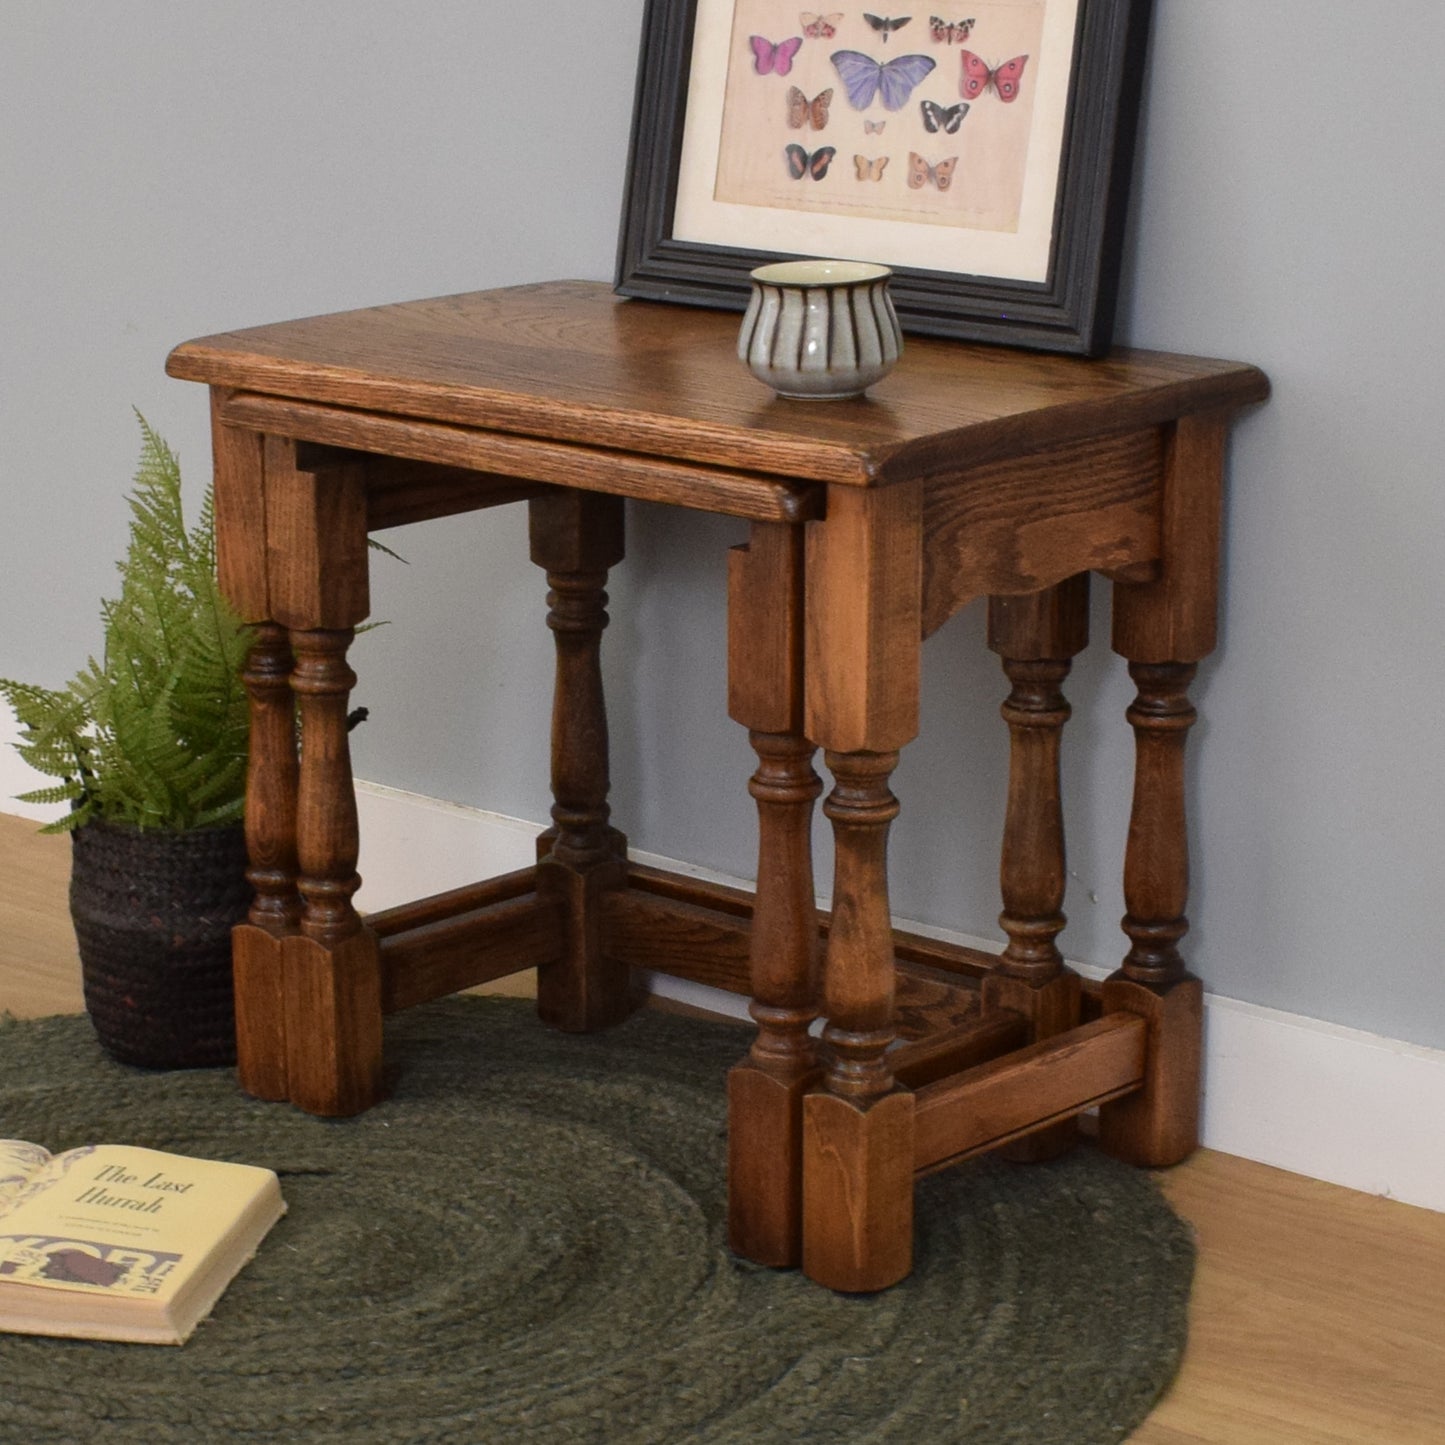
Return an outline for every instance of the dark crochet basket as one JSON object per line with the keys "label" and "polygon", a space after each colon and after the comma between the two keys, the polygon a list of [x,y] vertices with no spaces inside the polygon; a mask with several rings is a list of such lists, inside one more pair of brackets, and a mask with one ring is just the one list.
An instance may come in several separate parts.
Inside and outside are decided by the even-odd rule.
{"label": "dark crochet basket", "polygon": [[244,833],[240,825],[178,833],[147,831],[93,820],[74,831],[70,906],[79,948],[86,1004],[101,1044],[121,1062],[153,1068],[184,1068],[230,1064],[236,1060],[230,932],[245,917],[250,901]]}

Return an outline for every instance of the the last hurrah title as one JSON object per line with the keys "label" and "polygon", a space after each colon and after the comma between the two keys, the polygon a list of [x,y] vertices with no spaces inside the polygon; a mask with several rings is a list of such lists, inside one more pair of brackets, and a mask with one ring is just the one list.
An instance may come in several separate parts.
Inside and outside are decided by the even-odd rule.
{"label": "the last hurrah title", "polygon": [[[94,1177],[95,1183],[83,1191],[73,1202],[78,1205],[85,1204],[128,1211],[132,1213],[155,1214],[160,1212],[169,1197],[190,1192],[194,1183],[172,1179],[159,1170],[143,1181],[138,1173],[130,1172],[120,1165],[110,1164],[100,1169]],[[112,1192],[121,1188],[146,1192],[138,1194]]]}

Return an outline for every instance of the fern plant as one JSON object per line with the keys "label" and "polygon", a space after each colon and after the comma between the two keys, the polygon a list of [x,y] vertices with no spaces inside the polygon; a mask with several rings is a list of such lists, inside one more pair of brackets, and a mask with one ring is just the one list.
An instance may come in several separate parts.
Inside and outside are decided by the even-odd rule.
{"label": "fern plant", "polygon": [[30,803],[71,803],[71,811],[41,831],[69,831],[96,817],[144,830],[181,831],[238,821],[243,813],[248,729],[247,699],[240,678],[251,634],[221,596],[216,578],[213,504],[209,492],[196,527],[188,531],[183,520],[179,460],[137,412],[144,441],[130,504],[130,536],[118,598],[101,603],[105,642],[102,661],[93,658],[67,686],[57,691],[0,678],[0,694],[10,703],[23,729],[17,749],[31,766],[59,782],[20,796]]}

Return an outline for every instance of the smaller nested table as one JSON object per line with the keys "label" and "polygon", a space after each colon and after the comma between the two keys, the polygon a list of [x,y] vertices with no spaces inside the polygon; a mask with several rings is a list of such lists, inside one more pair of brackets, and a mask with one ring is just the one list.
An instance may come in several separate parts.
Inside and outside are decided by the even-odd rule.
{"label": "smaller nested table", "polygon": [[[615,298],[597,284],[567,282],[450,297],[284,323],[185,343],[169,357],[169,374],[211,386],[219,565],[224,591],[257,632],[245,679],[253,706],[247,833],[256,903],[234,946],[240,1079],[252,1094],[330,1116],[361,1112],[381,1097],[384,1014],[536,965],[540,1016],[561,1029],[585,1031],[615,1023],[637,1005],[634,969],[658,969],[748,994],[758,1033],[729,1078],[729,1226],[735,1250],[843,1290],[880,1289],[910,1270],[914,1177],[990,1148],[1041,1158],[1070,1145],[1077,1114],[1100,1105],[1103,1146],[1142,1165],[1175,1163],[1196,1146],[1202,992],[1177,950],[1185,929],[1184,747],[1194,667],[1214,646],[1223,450],[1232,413],[1267,394],[1262,373],[1243,365],[1132,351],[1084,362],[911,338],[899,367],[865,399],[823,404],[775,400],[734,359],[736,316]],[[361,919],[352,905],[359,843],[346,730],[352,630],[368,615],[368,532],[526,499],[533,558],[546,572],[557,657],[552,773],[555,807],[535,867]],[[632,497],[748,519],[751,537],[729,557],[729,707],[758,752],[759,886],[752,896],[633,865],[609,819],[607,737],[599,660],[607,570],[623,558],[623,499]],[[900,750],[917,732],[921,640],[977,598],[1008,679],[1009,787],[1001,870],[1006,946],[998,957],[894,933],[889,912],[885,838],[899,807],[888,786]],[[1084,989],[1058,953],[1065,872],[1057,767],[1070,659],[1086,645],[1089,573],[1114,581],[1113,642],[1136,682],[1137,771],[1124,870],[1128,954],[1099,990]],[[820,746],[835,783],[824,807],[837,841],[832,917],[816,914],[809,840]]]}

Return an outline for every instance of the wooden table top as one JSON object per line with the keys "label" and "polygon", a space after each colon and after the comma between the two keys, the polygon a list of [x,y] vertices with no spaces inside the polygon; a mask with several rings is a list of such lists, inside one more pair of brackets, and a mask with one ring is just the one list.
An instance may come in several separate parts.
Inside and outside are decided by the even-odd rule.
{"label": "wooden table top", "polygon": [[967,467],[1097,436],[1157,425],[1193,412],[1236,408],[1265,399],[1268,380],[1252,365],[1124,349],[1093,361],[909,336],[899,366],[864,398],[830,402],[781,400],[753,378],[736,357],[737,314],[616,297],[604,283],[560,281],[375,307],[220,334],[184,343],[168,357],[167,372],[180,379],[355,409],[745,470],[788,479],[870,486]]}

